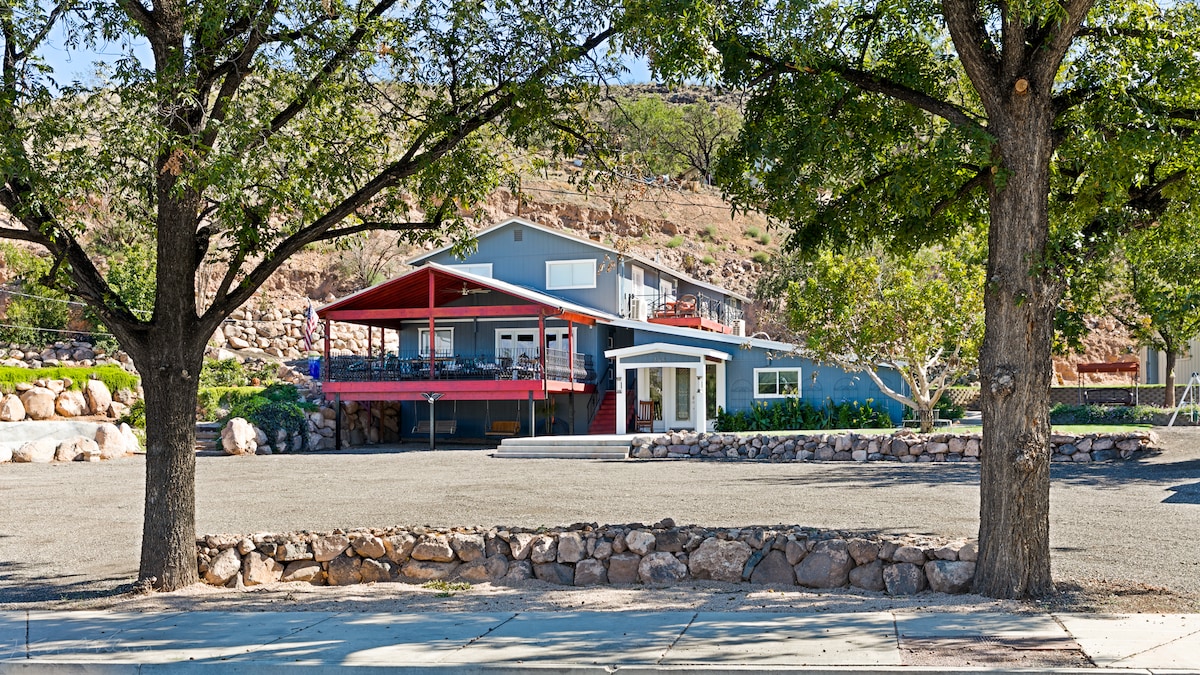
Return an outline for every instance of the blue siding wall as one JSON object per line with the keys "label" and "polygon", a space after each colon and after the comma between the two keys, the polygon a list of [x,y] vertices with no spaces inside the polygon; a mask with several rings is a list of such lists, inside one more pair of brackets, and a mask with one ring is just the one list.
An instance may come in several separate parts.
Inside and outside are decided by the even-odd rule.
{"label": "blue siding wall", "polygon": [[[618,273],[611,255],[606,262],[605,252],[584,242],[553,235],[544,231],[516,223],[481,236],[475,253],[459,260],[448,250],[432,256],[427,260],[446,265],[473,263],[491,263],[494,278],[525,287],[545,292],[551,295],[610,313],[618,313]],[[595,289],[578,289],[550,290],[546,288],[546,262],[556,260],[578,260],[593,259],[597,265],[597,284]],[[514,241],[517,229],[521,231],[521,241]]]}
{"label": "blue siding wall", "polygon": [[[780,368],[798,367],[801,371],[801,399],[820,406],[829,398],[836,403],[851,401],[865,403],[868,398],[885,408],[896,424],[902,419],[904,406],[884,394],[865,373],[849,373],[837,367],[819,364],[805,358],[783,355],[760,348],[743,349],[739,345],[689,336],[685,337],[637,330],[635,334],[635,344],[640,345],[661,342],[714,349],[730,354],[732,358],[726,364],[726,403],[729,410],[745,410],[756,400],[770,403],[778,399],[754,399],[755,387],[754,368]],[[883,370],[881,380],[897,390],[901,385],[899,374],[891,370]]]}

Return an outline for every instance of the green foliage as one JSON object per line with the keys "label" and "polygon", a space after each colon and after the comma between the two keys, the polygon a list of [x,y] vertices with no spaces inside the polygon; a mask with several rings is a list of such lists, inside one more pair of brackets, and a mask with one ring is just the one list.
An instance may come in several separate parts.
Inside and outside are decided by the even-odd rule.
{"label": "green foliage", "polygon": [[145,429],[146,425],[145,403],[143,399],[138,399],[127,409],[124,415],[119,419],[119,423],[124,423],[135,429]]}
{"label": "green foliage", "polygon": [[758,238],[758,244],[765,246],[769,245],[772,240],[771,235],[765,232],[760,236]]}
{"label": "green foliage", "polygon": [[752,261],[759,264],[766,265],[771,262],[771,255],[764,251],[759,251],[754,253],[751,257]]}
{"label": "green foliage", "polygon": [[710,255],[704,255],[701,260],[702,263],[708,265],[713,265],[716,261],[714,257]]}
{"label": "green foliage", "polygon": [[112,289],[132,312],[143,317],[147,316],[153,311],[156,293],[156,277],[157,265],[155,252],[150,243],[138,243],[125,248],[115,255],[108,256],[109,270],[105,278]]}
{"label": "green foliage", "polygon": [[[1050,419],[1052,424],[1123,424],[1152,423],[1156,416],[1170,415],[1174,409],[1166,409],[1149,406],[1106,406],[1094,405],[1072,406],[1057,403],[1051,408]],[[1187,414],[1181,410],[1181,415]]]}
{"label": "green foliage", "polygon": [[473,586],[467,582],[452,582],[441,579],[428,581],[422,584],[422,588],[440,591],[436,597],[450,597],[454,595],[458,592],[470,590]]}
{"label": "green foliage", "polygon": [[205,360],[200,375],[200,388],[224,387],[242,387],[249,384],[249,380],[245,370],[240,362],[235,359],[226,359],[222,360]]}
{"label": "green foliage", "polygon": [[91,367],[69,367],[29,368],[6,366],[0,366],[0,391],[13,392],[17,383],[31,382],[41,379],[60,379],[68,378],[72,380],[71,389],[80,389],[88,379],[97,379],[103,381],[110,391],[115,392],[122,389],[136,390],[140,382],[139,375],[129,372],[118,366],[107,365]]}
{"label": "green foliage", "polygon": [[[301,439],[302,450],[308,450],[308,439],[306,413],[317,410],[316,406],[304,402],[300,397],[297,388],[290,384],[274,384],[246,397],[241,388],[233,388],[225,392],[224,396],[230,405],[229,411],[222,420],[222,427],[235,417],[242,417],[264,431],[274,447],[277,431],[283,430],[289,433],[297,433]],[[275,447],[278,452],[285,452],[291,449]]]}
{"label": "green foliage", "polygon": [[761,229],[756,226],[749,226],[744,230],[743,234],[747,237],[751,239],[758,239],[762,234]]}
{"label": "green foliage", "polygon": [[62,334],[54,331],[66,330],[71,316],[67,295],[44,284],[51,269],[51,262],[46,258],[4,242],[0,250],[12,279],[5,286],[24,295],[8,294],[0,291],[0,300],[8,300],[1,323],[8,325],[0,327],[0,341],[21,344],[45,344],[62,339]]}
{"label": "green foliage", "polygon": [[717,150],[736,133],[741,123],[740,115],[730,107],[701,100],[687,105],[669,104],[658,95],[647,95],[631,100],[619,100],[608,112],[608,121],[625,163],[651,175],[677,176],[689,169],[694,169],[706,178],[711,176]]}
{"label": "green foliage", "polygon": [[711,224],[705,226],[699,235],[700,239],[703,241],[712,242],[717,240],[717,230],[716,226]]}
{"label": "green foliage", "polygon": [[965,408],[954,403],[951,399],[947,391],[938,400],[935,408],[939,413],[941,419],[957,420],[963,418],[965,414]]}
{"label": "green foliage", "polygon": [[684,238],[680,235],[676,235],[667,241],[665,245],[668,248],[677,248],[681,246],[684,242]]}
{"label": "green foliage", "polygon": [[204,421],[214,421],[218,420],[231,409],[242,404],[263,393],[264,387],[248,386],[208,386],[199,388],[198,395],[197,412],[198,418]]}
{"label": "green foliage", "polygon": [[796,398],[787,398],[769,403],[761,401],[754,402],[748,410],[729,412],[718,408],[715,429],[720,432],[878,428],[892,427],[892,421],[884,408],[868,398],[862,405],[854,401],[835,403],[829,399],[820,407]]}

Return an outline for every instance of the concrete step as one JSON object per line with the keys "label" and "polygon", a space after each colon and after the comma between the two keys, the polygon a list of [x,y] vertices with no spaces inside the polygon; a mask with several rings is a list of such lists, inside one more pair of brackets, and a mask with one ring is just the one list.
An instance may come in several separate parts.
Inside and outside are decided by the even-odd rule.
{"label": "concrete step", "polygon": [[628,458],[632,436],[628,435],[612,435],[590,436],[527,437],[507,439],[503,440],[493,456],[499,458],[554,458],[623,460]]}
{"label": "concrete step", "polygon": [[196,424],[195,433],[195,443],[197,451],[206,451],[219,449],[220,441],[220,425],[216,422],[203,422]]}

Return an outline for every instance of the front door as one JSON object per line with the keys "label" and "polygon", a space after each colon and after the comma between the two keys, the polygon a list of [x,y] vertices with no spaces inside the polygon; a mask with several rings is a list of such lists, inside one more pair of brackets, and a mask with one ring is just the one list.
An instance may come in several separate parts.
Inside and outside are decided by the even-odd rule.
{"label": "front door", "polygon": [[662,431],[676,429],[696,429],[696,398],[693,394],[693,369],[676,367],[666,368],[638,368],[637,387],[639,400],[652,400],[655,404],[654,431]]}

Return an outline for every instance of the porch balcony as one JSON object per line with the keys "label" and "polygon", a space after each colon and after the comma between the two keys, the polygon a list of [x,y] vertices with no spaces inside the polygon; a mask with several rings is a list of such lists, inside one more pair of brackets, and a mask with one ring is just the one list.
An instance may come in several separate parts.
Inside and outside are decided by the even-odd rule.
{"label": "porch balcony", "polygon": [[676,297],[670,297],[657,293],[628,296],[631,316],[635,300],[642,300],[647,308],[646,320],[651,323],[691,328],[733,335],[737,324],[744,316],[741,308],[720,298],[701,293],[687,294]]}

